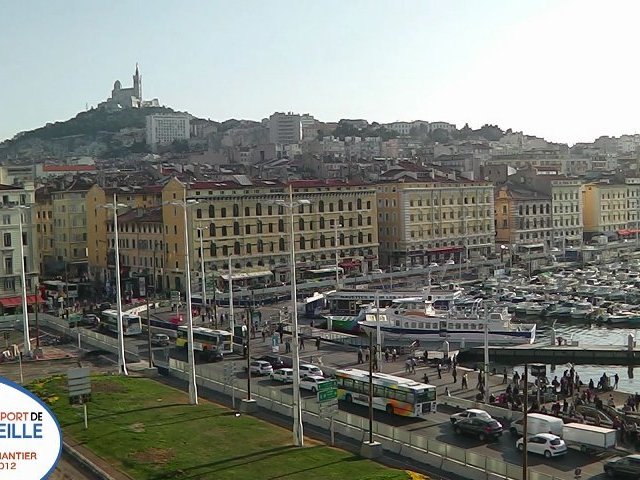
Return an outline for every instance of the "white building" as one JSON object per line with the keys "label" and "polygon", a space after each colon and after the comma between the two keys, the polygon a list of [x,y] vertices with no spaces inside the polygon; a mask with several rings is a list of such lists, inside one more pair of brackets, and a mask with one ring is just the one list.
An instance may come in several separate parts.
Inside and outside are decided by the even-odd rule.
{"label": "white building", "polygon": [[[20,250],[20,243],[23,243],[27,298],[28,304],[32,305],[35,301],[35,289],[38,282],[38,269],[39,257],[37,247],[37,239],[34,232],[35,224],[33,220],[35,213],[32,208],[18,208],[22,206],[27,206],[35,203],[35,194],[32,182],[24,187],[4,185],[0,184],[0,215],[1,219],[0,238],[0,300],[0,315],[14,313],[17,309],[21,309],[21,293],[23,289],[21,279],[21,266],[23,262]],[[22,239],[20,238],[19,225],[19,215],[22,215]]]}
{"label": "white building", "polygon": [[155,114],[146,116],[146,142],[153,148],[158,145],[166,145],[171,143],[176,140],[188,140],[190,137],[190,120],[188,114],[172,113],[170,114]]}
{"label": "white building", "polygon": [[276,112],[269,117],[269,126],[270,142],[272,143],[285,145],[301,143],[302,135],[302,129],[301,116],[292,112],[284,113]]}

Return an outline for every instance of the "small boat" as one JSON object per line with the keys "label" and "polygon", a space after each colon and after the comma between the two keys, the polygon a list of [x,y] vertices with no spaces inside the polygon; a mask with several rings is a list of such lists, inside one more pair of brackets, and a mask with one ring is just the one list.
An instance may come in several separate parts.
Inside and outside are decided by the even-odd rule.
{"label": "small boat", "polygon": [[574,304],[574,307],[571,308],[570,317],[576,319],[584,319],[590,316],[594,313],[594,308],[592,304],[588,302],[579,302]]}

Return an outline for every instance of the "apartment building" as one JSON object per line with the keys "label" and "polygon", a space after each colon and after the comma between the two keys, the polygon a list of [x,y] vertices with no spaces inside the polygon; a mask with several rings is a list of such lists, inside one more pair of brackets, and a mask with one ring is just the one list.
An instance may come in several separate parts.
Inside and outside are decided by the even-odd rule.
{"label": "apartment building", "polygon": [[[0,315],[12,314],[22,310],[22,295],[23,287],[21,279],[21,268],[24,264],[28,305],[32,305],[36,300],[38,280],[38,244],[35,232],[34,209],[27,207],[34,203],[35,197],[33,185],[17,186],[0,184],[0,212],[2,228],[0,230],[0,277]],[[20,242],[23,248],[23,257],[20,250]],[[22,226],[22,237],[20,233],[20,222]]]}
{"label": "apartment building", "polygon": [[458,262],[464,259],[490,254],[494,248],[494,209],[493,186],[490,182],[481,182],[439,176],[432,171],[431,177],[419,180],[403,179],[399,182],[392,180],[378,184],[378,217],[381,263],[386,266],[421,265],[453,259]]}
{"label": "apartment building", "polygon": [[536,191],[523,184],[509,184],[499,187],[496,191],[495,196],[496,242],[514,247],[526,246],[526,248],[545,252],[550,248],[552,240],[552,206],[551,195]]}
{"label": "apartment building", "polygon": [[583,216],[585,239],[589,239],[596,235],[604,235],[612,237],[619,236],[624,237],[634,233],[638,226],[638,217],[640,205],[640,178],[628,178],[623,181],[612,182],[588,183],[583,186],[582,191],[584,201]]}
{"label": "apartment building", "polygon": [[269,127],[270,143],[286,145],[300,143],[302,136],[302,129],[301,116],[292,112],[286,113],[276,112],[269,117]]}
{"label": "apartment building", "polygon": [[59,273],[64,267],[57,269],[58,263],[55,256],[54,243],[54,232],[53,205],[52,194],[49,188],[45,187],[40,187],[35,192],[35,204],[33,208],[35,213],[35,226],[38,245],[38,263],[41,274],[45,277]]}
{"label": "apartment building", "polygon": [[188,114],[174,113],[167,113],[165,114],[155,114],[146,116],[146,141],[153,149],[159,145],[167,145],[176,140],[188,140],[190,137],[190,118]]}
{"label": "apartment building", "polygon": [[[104,207],[113,203],[126,205],[118,209],[119,216],[126,215],[129,210],[143,211],[161,205],[162,197],[162,187],[153,185],[141,187],[122,187],[104,188],[98,185],[93,185],[88,191],[86,197],[87,210],[90,214],[87,220],[87,241],[89,270],[92,278],[98,283],[102,285],[106,283],[112,284],[115,280],[115,245],[113,237],[113,209]],[[162,242],[162,228],[157,234],[157,241]],[[158,262],[164,262],[163,258],[160,254]],[[149,284],[156,285],[149,276]],[[138,260],[135,267],[139,266]],[[133,270],[139,273],[138,269]],[[126,231],[122,233],[130,233]]]}
{"label": "apartment building", "polygon": [[577,247],[581,245],[583,240],[583,223],[582,212],[583,208],[582,195],[582,180],[575,178],[571,178],[560,174],[558,170],[554,169],[531,167],[520,171],[509,177],[509,183],[525,185],[534,190],[541,192],[551,198],[552,232],[550,246],[566,251],[566,247]]}
{"label": "apartment building", "polygon": [[[278,181],[259,180],[208,182],[195,182],[188,185],[172,178],[162,191],[165,244],[165,285],[180,291],[184,285],[185,248],[184,243],[184,215],[182,207],[172,203],[186,200],[198,202],[188,207],[188,229],[192,252],[191,267],[197,272],[200,259],[204,260],[207,272],[212,272],[223,282],[228,279],[228,263],[231,258],[233,278],[242,282],[268,283],[272,281],[290,281],[291,218],[289,210],[276,202],[289,202],[289,188],[291,188],[295,207],[293,211],[294,244],[299,278],[304,278],[307,270],[334,266],[337,253],[339,265],[348,272],[365,272],[378,267],[378,230],[376,218],[376,189],[370,185],[347,183],[335,180],[298,180],[286,184]],[[203,251],[201,251],[199,235],[203,235]]]}

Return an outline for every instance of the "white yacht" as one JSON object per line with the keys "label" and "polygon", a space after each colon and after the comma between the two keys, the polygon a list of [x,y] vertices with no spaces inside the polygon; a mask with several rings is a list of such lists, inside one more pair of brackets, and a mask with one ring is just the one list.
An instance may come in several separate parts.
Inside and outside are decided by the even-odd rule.
{"label": "white yacht", "polygon": [[489,344],[525,344],[535,342],[536,324],[517,324],[511,322],[512,315],[504,308],[487,312],[481,311],[479,301],[470,312],[458,312],[453,310],[443,313],[436,312],[431,303],[418,298],[395,299],[392,306],[380,311],[367,313],[364,320],[359,322],[360,328],[366,331],[376,331],[379,322],[380,329],[385,339],[412,341],[416,340],[425,342],[446,340],[455,342],[482,343],[487,334]]}

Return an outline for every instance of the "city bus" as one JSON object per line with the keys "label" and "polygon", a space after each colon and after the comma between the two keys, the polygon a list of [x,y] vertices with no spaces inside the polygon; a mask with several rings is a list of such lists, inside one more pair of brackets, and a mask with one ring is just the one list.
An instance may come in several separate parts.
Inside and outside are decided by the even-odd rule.
{"label": "city bus", "polygon": [[[142,324],[140,316],[134,314],[122,313],[123,335],[130,336],[142,334]],[[104,310],[99,314],[100,322],[100,329],[118,334],[117,319],[117,310]]]}
{"label": "city bus", "polygon": [[[199,351],[212,351],[217,350],[224,354],[232,353],[232,342],[231,333],[227,331],[212,329],[204,327],[193,326],[194,350]],[[188,327],[185,325],[179,325],[177,331],[176,346],[186,348],[188,343],[187,338]]]}
{"label": "city bus", "polygon": [[[375,372],[372,379],[373,387],[373,407],[391,414],[414,417],[426,417],[436,412],[436,386],[417,382],[411,379]],[[338,399],[363,405],[368,405],[369,399],[369,371],[349,368],[336,370],[335,375],[337,381]]]}
{"label": "city bus", "polygon": [[[303,279],[309,281],[310,281],[336,280],[336,266],[331,267],[326,267],[315,269],[310,269],[303,272]],[[338,267],[338,274],[340,278],[343,277],[344,271],[343,267]]]}

